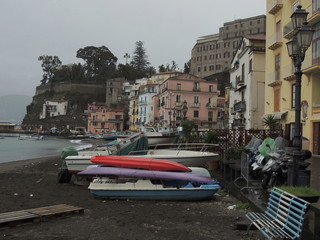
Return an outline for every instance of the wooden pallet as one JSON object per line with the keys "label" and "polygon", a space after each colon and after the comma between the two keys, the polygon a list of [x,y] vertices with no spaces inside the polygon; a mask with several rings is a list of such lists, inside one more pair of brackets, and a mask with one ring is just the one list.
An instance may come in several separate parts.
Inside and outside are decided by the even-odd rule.
{"label": "wooden pallet", "polygon": [[44,207],[24,210],[11,212],[3,213],[0,214],[0,227],[11,227],[16,225],[19,224],[31,222],[36,222],[45,221],[50,217],[54,217],[63,216],[69,214],[76,213],[83,214],[85,209],[65,204],[58,204],[60,205],[55,205]]}

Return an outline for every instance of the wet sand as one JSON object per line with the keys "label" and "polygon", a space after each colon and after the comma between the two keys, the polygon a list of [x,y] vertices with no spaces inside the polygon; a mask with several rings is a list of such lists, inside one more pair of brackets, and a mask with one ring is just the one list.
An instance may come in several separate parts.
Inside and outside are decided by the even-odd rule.
{"label": "wet sand", "polygon": [[[77,214],[60,217],[52,218],[45,222],[25,224],[9,228],[0,228],[0,239],[31,239],[35,240],[42,239],[75,239],[79,240],[84,239],[137,239],[141,240],[160,239],[182,239],[187,240],[202,239],[250,239],[244,235],[245,231],[234,230],[234,223],[244,218],[245,211],[235,209],[229,210],[228,207],[239,204],[238,200],[222,191],[210,200],[198,202],[133,201],[99,200],[92,197],[86,186],[78,186],[71,183],[67,184],[57,184],[57,177],[62,161],[59,157],[50,157],[48,158],[34,159],[0,164],[0,213],[21,210],[59,204],[68,204],[84,208],[84,214]],[[258,234],[255,230],[251,239],[257,239]]]}

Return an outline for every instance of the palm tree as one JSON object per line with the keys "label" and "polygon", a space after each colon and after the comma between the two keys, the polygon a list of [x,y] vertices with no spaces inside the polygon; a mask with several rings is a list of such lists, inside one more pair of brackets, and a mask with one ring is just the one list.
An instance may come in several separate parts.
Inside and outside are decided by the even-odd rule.
{"label": "palm tree", "polygon": [[127,66],[127,61],[129,57],[130,59],[130,55],[127,53],[125,53],[124,57],[126,60],[126,64]]}
{"label": "palm tree", "polygon": [[268,115],[265,117],[264,117],[263,121],[263,125],[267,127],[271,130],[275,129],[275,128],[278,124],[278,120],[277,120],[273,117],[275,116],[270,114]]}

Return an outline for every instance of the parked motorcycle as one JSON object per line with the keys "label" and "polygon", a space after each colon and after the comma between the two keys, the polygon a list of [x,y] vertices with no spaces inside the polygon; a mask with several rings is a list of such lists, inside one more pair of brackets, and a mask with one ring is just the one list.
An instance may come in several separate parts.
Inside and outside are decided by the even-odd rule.
{"label": "parked motorcycle", "polygon": [[261,171],[263,175],[262,184],[262,188],[264,189],[271,188],[278,185],[283,185],[287,183],[288,169],[288,165],[291,160],[292,162],[292,157],[287,155],[283,152],[279,153],[274,153],[270,154],[271,157],[262,169]]}
{"label": "parked motorcycle", "polygon": [[277,152],[282,152],[288,145],[288,141],[285,139],[281,137],[277,137],[275,140],[271,138],[266,138],[263,142],[259,147],[258,149],[258,153],[255,155],[253,163],[250,166],[250,176],[254,179],[260,179],[264,176],[262,170],[267,163],[268,163],[271,158],[272,155],[277,157]]}

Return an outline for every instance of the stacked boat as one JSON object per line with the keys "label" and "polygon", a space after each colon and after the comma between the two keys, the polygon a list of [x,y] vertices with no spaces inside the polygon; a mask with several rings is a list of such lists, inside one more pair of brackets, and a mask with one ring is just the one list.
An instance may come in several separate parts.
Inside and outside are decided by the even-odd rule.
{"label": "stacked boat", "polygon": [[154,200],[202,200],[210,198],[221,188],[220,183],[211,178],[209,173],[206,169],[197,167],[187,167],[181,164],[169,160],[126,156],[117,156],[92,156],[91,162],[98,165],[91,166],[87,169],[78,173],[80,175],[91,176],[93,180],[89,185],[90,193],[96,197],[114,199]]}

